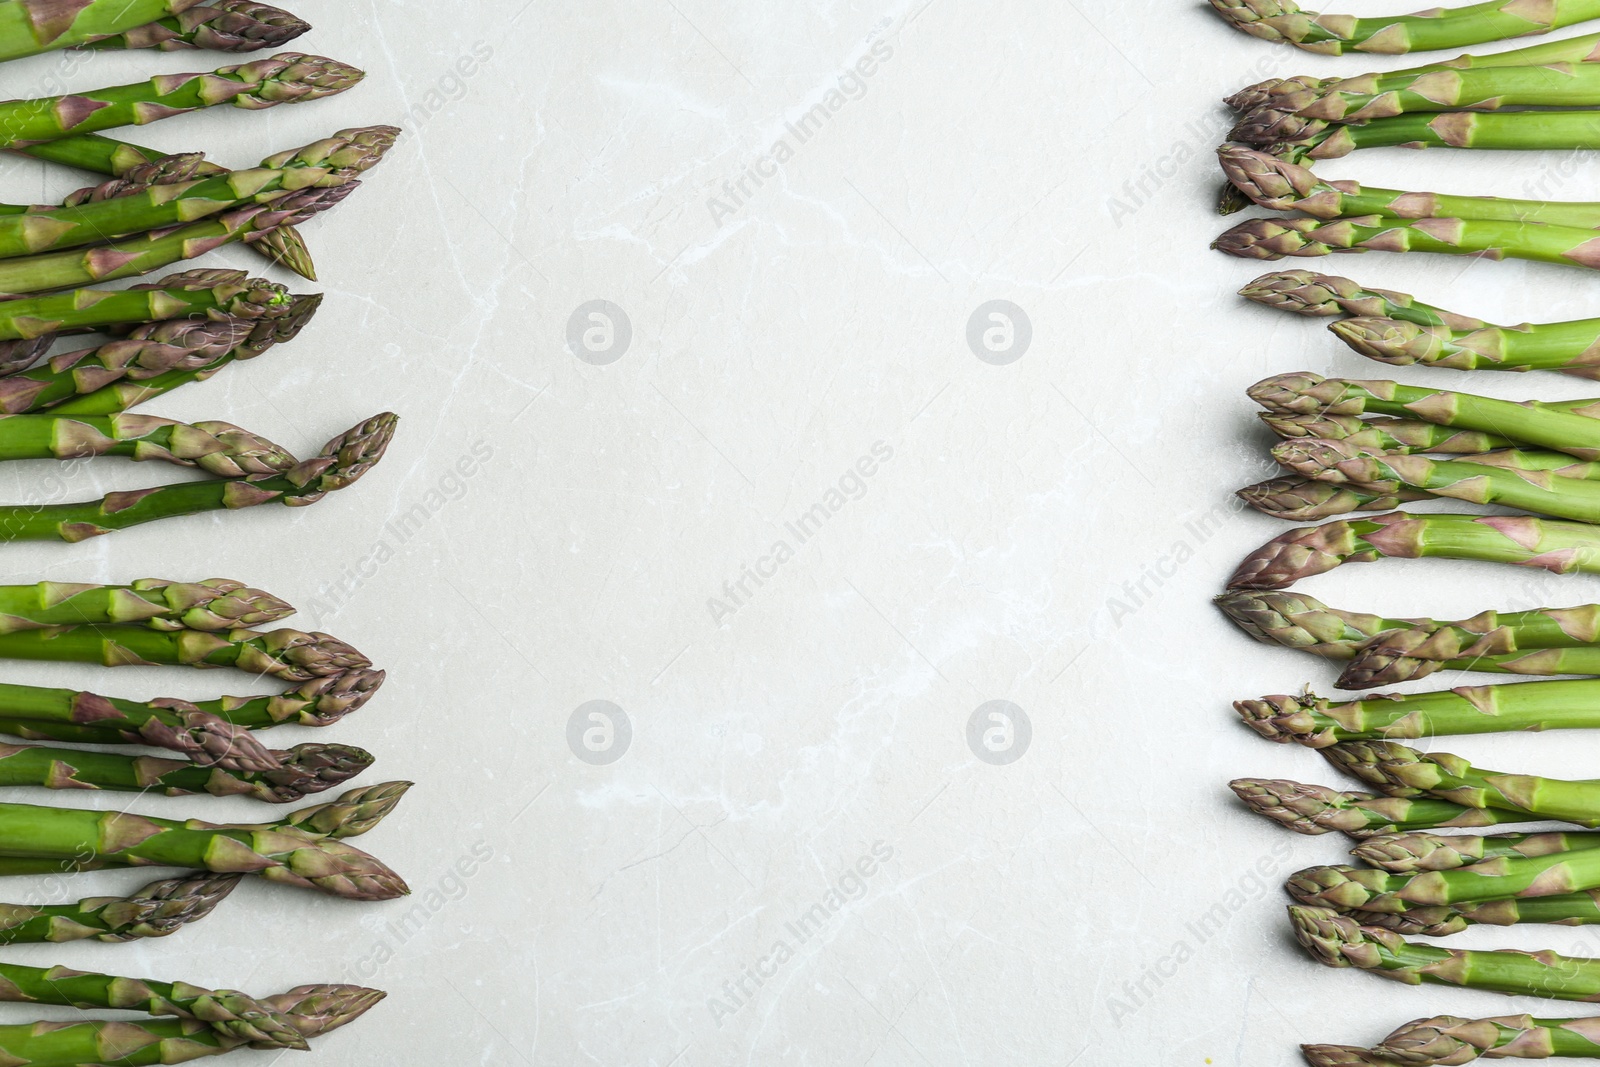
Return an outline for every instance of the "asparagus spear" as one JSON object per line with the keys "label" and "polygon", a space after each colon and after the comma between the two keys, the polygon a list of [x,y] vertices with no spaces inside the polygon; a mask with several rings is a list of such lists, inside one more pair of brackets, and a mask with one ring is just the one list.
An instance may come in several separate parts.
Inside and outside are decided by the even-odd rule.
{"label": "asparagus spear", "polygon": [[[1391,365],[1406,366],[1416,364],[1462,370],[1551,370],[1586,379],[1600,378],[1600,347],[1595,347],[1595,340],[1600,339],[1600,323],[1591,320],[1541,325],[1525,324],[1512,328],[1494,327],[1462,332],[1442,327],[1427,327],[1380,317],[1355,317],[1330,324],[1329,330],[1360,355]],[[1581,338],[1581,332],[1592,332],[1590,339]]]}
{"label": "asparagus spear", "polygon": [[1347,51],[1394,54],[1445,49],[1546,32],[1600,16],[1600,4],[1592,0],[1553,0],[1533,6],[1519,0],[1491,0],[1453,9],[1436,9],[1411,15],[1360,18],[1304,11],[1292,0],[1211,0],[1213,8],[1236,28],[1267,41],[1289,43],[1308,51],[1337,56]]}
{"label": "asparagus spear", "polygon": [[1563,956],[1547,950],[1536,953],[1505,951],[1454,950],[1412,943],[1388,931],[1365,926],[1325,909],[1290,906],[1289,912],[1298,942],[1318,961],[1333,967],[1356,966],[1410,984],[1429,982],[1521,995],[1537,995],[1556,999],[1583,1000],[1600,996],[1600,961]]}
{"label": "asparagus spear", "polygon": [[229,579],[211,579],[191,584],[163,579],[139,579],[128,585],[106,585],[44,581],[31,585],[0,585],[0,629],[82,624],[142,624],[158,630],[225,630],[277,621],[295,613],[292,606],[268,593]]}
{"label": "asparagus spear", "polygon": [[[204,1021],[181,1019],[150,1019],[139,1023],[100,1020],[71,1023],[47,1022],[0,1026],[0,1052],[33,1067],[69,1067],[81,1064],[103,1064],[125,1067],[177,1063],[226,1053],[245,1046],[264,1047],[222,1035]],[[283,994],[261,999],[260,1003],[281,1014],[306,1038],[316,1037],[360,1016],[385,996],[382,992],[353,986],[302,986]]]}
{"label": "asparagus spear", "polygon": [[[328,190],[348,183],[377,164],[393,144],[398,131],[395,127],[379,126],[344,130],[299,149],[269,156],[257,168],[227,172],[219,176],[142,185],[117,195],[57,208],[31,209],[24,214],[0,215],[0,258],[31,257],[47,251],[101,243],[111,236],[137,234],[257,207],[277,208],[298,191],[316,189]],[[27,261],[39,265],[46,261],[36,258]]]}
{"label": "asparagus spear", "polygon": [[288,681],[305,682],[371,666],[371,661],[347,644],[322,632],[307,633],[285,627],[265,632],[244,629],[210,632],[188,630],[158,631],[136,626],[83,625],[0,633],[0,657],[61,662],[96,663],[106,666],[167,664],[201,667],[233,667],[251,674],[268,675]]}
{"label": "asparagus spear", "polygon": [[1341,315],[1387,317],[1429,326],[1447,326],[1455,329],[1468,330],[1489,326],[1482,320],[1460,315],[1418,301],[1410,295],[1382,289],[1369,289],[1350,279],[1303,270],[1288,270],[1262,275],[1240,290],[1238,294],[1262,305],[1305,316],[1322,317]]}
{"label": "asparagus spear", "polygon": [[1441,425],[1494,432],[1530,445],[1567,452],[1585,460],[1600,459],[1600,419],[1588,413],[1600,414],[1600,401],[1582,400],[1556,404],[1533,401],[1513,402],[1436,389],[1413,387],[1390,381],[1325,378],[1309,372],[1297,372],[1266,378],[1249,389],[1249,397],[1270,411],[1288,414],[1379,414],[1419,419]]}
{"label": "asparagus spear", "polygon": [[1600,886],[1600,850],[1588,849],[1573,852],[1503,858],[1448,870],[1429,870],[1407,875],[1339,865],[1309,868],[1291,876],[1286,887],[1291,896],[1307,905],[1376,913],[1401,914],[1415,907],[1449,906],[1472,902],[1505,901],[1575,895]]}
{"label": "asparagus spear", "polygon": [[[1342,483],[1348,479],[1349,460],[1370,459],[1384,460],[1392,456],[1410,457],[1422,448],[1404,447],[1391,451],[1383,448],[1384,441],[1364,435],[1330,439],[1306,438],[1281,442],[1271,450],[1273,457],[1285,467],[1301,475]],[[1577,459],[1567,453],[1525,448],[1502,448],[1480,453],[1455,453],[1453,461],[1534,474],[1549,474],[1558,478],[1593,481],[1600,478],[1600,462]],[[1435,432],[1447,437],[1445,427],[1434,427]],[[1381,479],[1368,485],[1381,488],[1386,485]],[[1542,485],[1546,478],[1524,479]],[[1448,448],[1436,451],[1455,452]]]}
{"label": "asparagus spear", "polygon": [[299,462],[280,446],[232,424],[213,420],[190,424],[145,415],[69,416],[50,414],[20,414],[0,418],[0,460],[35,459],[78,459],[99,456],[116,456],[136,460],[157,460],[188,467],[197,467],[221,478],[279,474],[292,469]]}
{"label": "asparagus spear", "polygon": [[172,749],[201,764],[216,764],[230,769],[259,770],[276,765],[269,752],[247,732],[287,724],[327,727],[360,708],[382,684],[385,672],[353,668],[301,682],[281,694],[263,697],[227,697],[194,703],[166,698],[145,702],[117,699],[84,692],[0,683],[0,730],[33,740],[50,740],[96,744],[140,744]]}
{"label": "asparagus spear", "polygon": [[1283,439],[1343,440],[1366,451],[1403,454],[1430,452],[1466,455],[1483,455],[1499,449],[1517,447],[1519,443],[1495,434],[1469,430],[1458,430],[1423,421],[1383,417],[1364,418],[1350,415],[1284,414],[1261,412],[1257,415],[1266,426]]}
{"label": "asparagus spear", "polygon": [[151,22],[183,13],[203,0],[92,0],[86,3],[57,4],[39,0],[8,0],[0,5],[0,61],[81,45],[98,37],[121,32]]}
{"label": "asparagus spear", "polygon": [[1246,724],[1266,739],[1320,748],[1346,741],[1404,739],[1528,730],[1600,728],[1600,679],[1461,687],[1441,692],[1384,695],[1347,702],[1334,702],[1307,692],[1297,696],[1279,694],[1235,702],[1234,707]]}
{"label": "asparagus spear", "polygon": [[174,1015],[202,1022],[225,1038],[272,1048],[308,1049],[305,1036],[281,1013],[237,991],[204,989],[184,983],[169,983],[77,971],[63,967],[41,968],[0,962],[0,1001],[64,1005],[82,1008],[131,1009],[153,1015]]}
{"label": "asparagus spear", "polygon": [[128,492],[110,493],[99,500],[65,504],[0,506],[0,540],[60,540],[74,542],[154,520],[215,510],[231,510],[273,502],[292,507],[313,504],[329,492],[351,485],[381,459],[395,428],[398,416],[383,412],[332,439],[320,454],[278,475],[219,481],[181,483]]}
{"label": "asparagus spear", "polygon": [[1485,862],[1600,849],[1600,833],[1574,831],[1483,836],[1475,835],[1442,835],[1423,832],[1410,832],[1381,835],[1367,839],[1351,849],[1351,854],[1374,866],[1395,874],[1453,870]]}
{"label": "asparagus spear", "polygon": [[344,745],[304,744],[271,753],[278,766],[260,770],[229,769],[164,758],[0,743],[0,786],[36,786],[52,789],[100,789],[130,792],[159,792],[172,796],[206,793],[217,796],[245,796],[271,803],[288,803],[339,785],[361,773],[375,761],[366,750]]}
{"label": "asparagus spear", "polygon": [[1325,518],[1357,511],[1387,511],[1402,503],[1431,498],[1432,494],[1407,488],[1391,493],[1369,491],[1360,487],[1332,484],[1304,478],[1276,478],[1243,488],[1236,494],[1250,506],[1267,515],[1291,521],[1305,521]]}
{"label": "asparagus spear", "polygon": [[141,125],[200,108],[226,104],[247,109],[262,109],[285,103],[313,100],[345,91],[361,80],[363,71],[323,57],[284,52],[270,58],[220,68],[212,72],[157,76],[147,81],[66,96],[10,101],[0,105],[0,146],[10,147],[77,134],[93,133],[126,125]]}
{"label": "asparagus spear", "polygon": [[[1600,1058],[1600,1034],[1592,1017],[1569,1019],[1538,1019],[1525,1015],[1472,1020],[1446,1016],[1413,1021],[1393,1032],[1370,1052],[1382,1059],[1354,1062],[1401,1063],[1419,1065],[1465,1064],[1478,1056],[1526,1058],[1567,1057]],[[1312,1067],[1320,1067],[1321,1062],[1306,1052]]]}
{"label": "asparagus spear", "polygon": [[295,314],[295,299],[279,284],[246,277],[245,272],[234,270],[191,270],[173,274],[152,285],[141,285],[118,291],[88,290],[0,302],[0,339],[35,338],[43,335],[99,329],[106,326],[203,316],[207,317],[230,316],[265,324]]}
{"label": "asparagus spear", "polygon": [[312,27],[286,11],[250,0],[200,0],[201,5],[170,16],[87,42],[79,47],[98,49],[158,49],[164,51],[195,49],[240,53],[279,47],[308,31]]}
{"label": "asparagus spear", "polygon": [[409,892],[401,878],[372,856],[334,839],[304,832],[292,826],[270,824],[264,829],[193,824],[119,812],[102,812],[0,803],[0,855],[84,865],[104,860],[142,866],[169,866],[208,870],[218,873],[249,872],[275,882],[315,889],[351,899],[369,900],[391,899]]}
{"label": "asparagus spear", "polygon": [[[1373,214],[1327,221],[1311,218],[1253,219],[1242,222],[1218,237],[1211,247],[1235,257],[1274,260],[1287,256],[1310,257],[1342,252],[1378,251],[1465,254],[1497,259],[1508,257],[1589,268],[1600,267],[1600,239],[1592,230],[1536,224],[1456,218],[1392,219]],[[1596,113],[1595,128],[1600,131],[1600,113]]]}
{"label": "asparagus spear", "polygon": [[[1586,229],[1600,227],[1600,203],[1548,201],[1428,193],[1365,187],[1354,181],[1325,181],[1305,167],[1241,145],[1225,143],[1216,150],[1226,178],[1259,206],[1281,211],[1298,210],[1323,220],[1352,216],[1378,216],[1403,219],[1453,218],[1541,224]],[[1600,76],[1600,65],[1591,69]]]}
{"label": "asparagus spear", "polygon": [[[1600,674],[1600,646],[1586,645],[1527,650],[1505,653],[1466,654],[1440,659],[1436,656],[1456,647],[1466,647],[1463,635],[1449,627],[1425,628],[1377,635],[1352,657],[1335,683],[1338,689],[1361,689],[1419,679],[1442,669],[1450,669],[1528,675]],[[1489,635],[1485,648],[1509,637],[1505,632]]]}
{"label": "asparagus spear", "polygon": [[1337,831],[1359,838],[1402,831],[1451,827],[1469,828],[1530,821],[1525,814],[1486,808],[1477,808],[1429,796],[1413,797],[1390,797],[1361,792],[1347,792],[1289,781],[1244,778],[1229,782],[1230,788],[1251,810],[1301,834],[1316,835]]}
{"label": "asparagus spear", "polygon": [[1331,608],[1315,598],[1299,593],[1236,591],[1215,598],[1214,603],[1235,625],[1259,642],[1306,651],[1328,659],[1345,660],[1353,658],[1366,642],[1384,631],[1415,628],[1433,623],[1428,619],[1394,619]]}
{"label": "asparagus spear", "polygon": [[0,904],[0,944],[60,943],[91,939],[107,942],[121,942],[170,934],[188,923],[204,918],[231,892],[243,875],[235,874],[217,875],[205,872],[154,882],[126,897],[90,897],[71,904],[43,905]]}
{"label": "asparagus spear", "polygon": [[175,229],[130,235],[84,250],[73,249],[0,260],[0,296],[14,296],[88,285],[145,274],[237,241],[247,242],[279,225],[295,225],[338,204],[361,184],[354,180],[326,188],[314,187],[291,192],[264,204],[251,204]]}
{"label": "asparagus spear", "polygon": [[1445,753],[1422,753],[1392,741],[1367,742],[1345,742],[1318,750],[1330,763],[1388,795],[1407,797],[1428,795],[1473,807],[1490,808],[1521,814],[1525,819],[1554,819],[1591,827],[1600,826],[1600,781],[1572,781],[1478,769],[1460,757]]}

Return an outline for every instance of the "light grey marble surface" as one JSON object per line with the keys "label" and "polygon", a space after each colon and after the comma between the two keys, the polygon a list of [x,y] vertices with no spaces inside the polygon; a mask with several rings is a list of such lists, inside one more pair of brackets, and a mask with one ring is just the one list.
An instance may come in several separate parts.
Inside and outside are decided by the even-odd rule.
{"label": "light grey marble surface", "polygon": [[[390,990],[388,1003],[295,1062],[404,1065],[1077,1064],[1081,1067],[1293,1063],[1296,1041],[1368,1042],[1416,1015],[1525,1010],[1493,995],[1412,989],[1314,966],[1288,940],[1276,883],[1294,868],[1339,859],[1342,842],[1286,835],[1239,810],[1223,785],[1240,774],[1332,780],[1314,753],[1270,747],[1233,723],[1229,700],[1332,681],[1324,666],[1248,643],[1207,605],[1239,556],[1283,527],[1230,506],[1230,491],[1269,469],[1243,388],[1266,374],[1302,368],[1381,377],[1311,323],[1243,304],[1232,292],[1259,271],[1209,251],[1222,93],[1262,77],[1404,64],[1307,56],[1231,33],[1197,3],[719,5],[701,2],[309,5],[303,46],[370,71],[356,91],[302,108],[181,118],[141,132],[147,142],[240,165],[345,126],[392,121],[408,131],[390,159],[336,212],[306,226],[328,300],[299,341],[150,407],[172,417],[230,419],[304,451],[379,409],[404,417],[389,459],[358,486],[319,505],[162,523],[83,544],[7,547],[4,581],[230,576],[268,587],[303,607],[297,625],[346,637],[390,672],[383,694],[334,732],[281,731],[284,740],[337,739],[378,753],[370,779],[418,782],[396,816],[361,842],[411,879],[409,901],[361,907],[251,883],[212,918],[160,943],[30,947],[14,957],[270,991],[307,981],[356,980]],[[1594,279],[1551,267],[1373,255],[1336,261],[1335,270],[1506,323],[1600,315]],[[1595,583],[1442,563],[1388,563],[1308,581],[1305,590],[1338,605],[1409,616],[1595,599]],[[1590,157],[1551,153],[1481,158],[1385,149],[1326,166],[1328,175],[1448,191],[1600,199]],[[35,59],[6,66],[10,96],[206,67],[179,55]],[[1593,776],[1591,738],[1478,738],[1448,747],[1497,767]],[[216,693],[229,675],[19,667],[6,676],[141,695]],[[1410,372],[1505,397],[1584,395],[1581,383]],[[8,199],[33,200],[72,189],[72,176],[13,159],[0,165]],[[134,810],[258,819],[245,800],[141,798]],[[1462,943],[1580,949],[1589,934],[1477,931]],[[72,487],[152,485],[152,471],[104,461]],[[0,478],[8,498],[36,498],[50,466],[9,463]],[[80,884],[17,881],[9,897],[63,899]],[[27,792],[27,799],[110,808],[112,798]]]}

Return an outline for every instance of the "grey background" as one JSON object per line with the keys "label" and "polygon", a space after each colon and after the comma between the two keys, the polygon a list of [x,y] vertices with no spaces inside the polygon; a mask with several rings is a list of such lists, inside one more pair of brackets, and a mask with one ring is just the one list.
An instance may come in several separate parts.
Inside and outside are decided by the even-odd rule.
{"label": "grey background", "polygon": [[[304,47],[368,69],[358,90],[305,107],[182,118],[140,132],[147,142],[240,165],[345,126],[393,121],[408,134],[363,190],[308,227],[329,299],[299,341],[148,408],[178,418],[228,418],[303,451],[379,409],[404,416],[389,458],[357,487],[317,505],[163,523],[83,544],[7,547],[5,581],[229,576],[269,587],[390,671],[384,693],[336,731],[276,735],[364,744],[381,757],[369,779],[419,782],[395,816],[361,843],[403,870],[417,892],[408,902],[361,907],[252,883],[210,919],[161,943],[28,948],[14,957],[270,991],[310,980],[363,980],[392,994],[368,1019],[323,1041],[305,1063],[386,1064],[1289,1064],[1301,1039],[1367,1043],[1414,1015],[1522,1010],[1492,995],[1417,990],[1317,968],[1286,940],[1276,882],[1296,867],[1338,859],[1340,841],[1292,838],[1236,808],[1223,784],[1239,774],[1332,780],[1313,753],[1270,747],[1230,721],[1229,700],[1332,682],[1328,669],[1235,635],[1207,604],[1239,556],[1284,527],[1230,506],[1230,491],[1268,472],[1244,387],[1266,374],[1299,369],[1382,376],[1311,323],[1248,306],[1231,294],[1258,270],[1209,251],[1222,93],[1264,77],[1406,64],[1313,57],[1234,34],[1196,3],[730,5],[609,0],[595,5],[312,4]],[[1556,268],[1372,255],[1330,267],[1466,313],[1508,322],[1600,314],[1591,280]],[[1343,570],[1304,586],[1335,605],[1410,616],[1594,600],[1592,583],[1438,562]],[[1585,157],[1383,150],[1326,165],[1327,175],[1446,191],[1596,198]],[[208,66],[180,55],[34,59],[6,67],[12,96]],[[7,676],[152,696],[239,690],[229,675],[6,666]],[[1448,746],[1493,766],[1592,776],[1587,739],[1511,737]],[[1032,340],[1009,364],[969,347],[970,319],[991,300],[1020,308]],[[10,200],[53,198],[79,183],[16,159],[0,163]],[[54,493],[154,484],[169,474],[105,460]],[[244,800],[140,798],[133,811],[261,818]],[[1584,395],[1584,385],[1479,375],[1471,388],[1505,397]],[[1578,949],[1588,934],[1476,932],[1460,942]],[[49,465],[7,464],[7,498],[38,499]],[[85,885],[33,881],[3,886],[10,899],[63,899]],[[609,363],[621,323],[573,316],[593,300],[622,309],[632,337]],[[969,736],[975,712],[990,700],[1015,703],[1029,726],[987,719]],[[112,799],[30,791],[17,797],[104,808]],[[403,542],[389,525],[420,506],[427,520]],[[789,127],[822,106],[803,142]],[[207,261],[255,267],[235,249]]]}

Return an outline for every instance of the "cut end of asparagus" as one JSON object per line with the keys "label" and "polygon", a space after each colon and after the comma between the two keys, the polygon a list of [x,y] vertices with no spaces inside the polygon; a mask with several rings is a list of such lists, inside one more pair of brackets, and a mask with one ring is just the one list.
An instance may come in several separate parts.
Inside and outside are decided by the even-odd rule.
{"label": "cut end of asparagus", "polygon": [[1338,521],[1316,526],[1300,527],[1278,536],[1247,555],[1227,581],[1229,590],[1283,590],[1304,578],[1327,572],[1352,559],[1362,546],[1354,527],[1347,521]]}
{"label": "cut end of asparagus", "polygon": [[326,493],[347,487],[358,480],[382,458],[394,434],[399,417],[392,413],[383,413],[369,419],[329,441],[319,456],[298,465],[282,476],[302,491],[284,500],[291,504],[308,504],[320,499]]}
{"label": "cut end of asparagus", "polygon": [[1398,935],[1369,927],[1365,928],[1352,919],[1339,915],[1330,909],[1291,905],[1288,911],[1297,942],[1315,959],[1326,966],[1374,969],[1380,967],[1380,947],[1398,942]]}
{"label": "cut end of asparagus", "polygon": [[141,938],[166,936],[185,925],[206,917],[238,884],[243,875],[200,872],[192,875],[155,882],[144,887],[125,899],[108,905],[99,912],[109,928],[97,937],[103,941],[127,941]]}
{"label": "cut end of asparagus", "polygon": [[1241,778],[1229,783],[1230,788],[1251,811],[1268,818],[1300,834],[1320,835],[1344,828],[1334,824],[1340,811],[1347,803],[1349,795],[1327,787],[1298,783],[1293,781]]}
{"label": "cut end of asparagus", "polygon": [[1322,748],[1337,742],[1331,731],[1320,723],[1316,713],[1325,710],[1327,702],[1308,693],[1301,697],[1286,695],[1270,695],[1254,700],[1235,701],[1234,707],[1246,725],[1264,738],[1281,743],[1296,742],[1307,747]]}
{"label": "cut end of asparagus", "polygon": [[384,991],[351,985],[322,985],[302,985],[282,994],[264,998],[262,1002],[282,1014],[308,1039],[320,1036],[347,1024],[362,1015],[386,997]]}

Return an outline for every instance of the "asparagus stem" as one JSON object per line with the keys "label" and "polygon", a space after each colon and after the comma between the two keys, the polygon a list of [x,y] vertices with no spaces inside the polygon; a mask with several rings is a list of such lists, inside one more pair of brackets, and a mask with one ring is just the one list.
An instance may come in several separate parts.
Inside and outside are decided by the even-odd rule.
{"label": "asparagus stem", "polygon": [[1471,828],[1530,821],[1525,814],[1487,808],[1477,808],[1430,796],[1408,797],[1376,796],[1370,793],[1337,791],[1327,787],[1289,781],[1243,778],[1230,782],[1230,788],[1249,809],[1301,834],[1316,835],[1337,831],[1358,838],[1397,832],[1452,827]]}
{"label": "asparagus stem", "polygon": [[[1327,221],[1311,218],[1253,219],[1239,224],[1217,238],[1212,247],[1235,257],[1274,260],[1287,256],[1312,257],[1340,252],[1387,251],[1474,255],[1494,259],[1510,257],[1593,269],[1600,266],[1600,237],[1590,230],[1541,224],[1453,218],[1396,219],[1368,215]],[[1600,131],[1600,112],[1593,122]]]}
{"label": "asparagus stem", "polygon": [[[1383,417],[1369,418],[1348,415],[1284,414],[1262,412],[1257,414],[1265,425],[1283,439],[1339,440],[1370,453],[1406,454],[1428,452],[1482,456],[1497,450],[1517,447],[1519,443],[1498,435],[1472,430],[1459,430],[1422,421]],[[1571,456],[1559,463],[1571,464]]]}
{"label": "asparagus stem", "polygon": [[231,316],[263,324],[295,315],[295,300],[281,285],[247,277],[242,270],[190,270],[171,275],[152,285],[141,285],[118,291],[88,290],[0,302],[0,339],[35,338],[45,335],[99,329],[106,326],[196,317]]}
{"label": "asparagus stem", "polygon": [[1442,835],[1423,832],[1395,833],[1368,838],[1350,850],[1351,854],[1374,866],[1395,874],[1412,874],[1427,871],[1447,871],[1491,861],[1516,859],[1596,849],[1600,849],[1600,833],[1574,831],[1483,836],[1477,835]]}
{"label": "asparagus stem", "polygon": [[225,769],[215,765],[206,766],[183,760],[0,743],[0,786],[35,786],[52,789],[99,789],[129,792],[159,792],[172,796],[206,793],[217,796],[245,796],[271,803],[289,803],[338,785],[361,773],[374,762],[374,756],[362,749],[340,745],[304,744],[271,753],[278,766],[259,770]]}
{"label": "asparagus stem", "polygon": [[1332,484],[1315,480],[1295,477],[1272,479],[1238,490],[1236,495],[1254,509],[1273,517],[1293,521],[1310,521],[1358,511],[1387,511],[1403,503],[1432,498],[1432,493],[1406,488],[1393,492],[1378,492],[1358,486]]}
{"label": "asparagus stem", "polygon": [[78,47],[97,49],[155,49],[166,51],[193,49],[241,53],[282,46],[311,29],[308,24],[286,11],[250,0],[200,0],[201,5],[124,31],[90,41]]}
{"label": "asparagus stem", "polygon": [[270,594],[228,579],[212,579],[196,583],[175,582],[163,579],[141,579],[124,586],[43,581],[32,585],[0,585],[0,628],[8,629],[81,624],[139,624],[162,630],[223,630],[278,621],[294,613],[293,607]]}
{"label": "asparagus stem", "polygon": [[100,0],[96,2],[61,5],[35,0],[7,0],[0,4],[0,61],[81,45],[102,36],[119,33],[151,22],[181,14],[202,0]]}
{"label": "asparagus stem", "polygon": [[233,667],[252,674],[268,675],[288,681],[303,682],[372,666],[370,661],[355,649],[330,635],[283,628],[263,632],[244,629],[210,632],[188,630],[158,631],[136,626],[81,625],[0,633],[0,657],[61,662],[96,663],[106,666],[167,664],[201,667]]}
{"label": "asparagus stem", "polygon": [[69,904],[47,905],[0,904],[0,944],[59,943],[90,939],[108,942],[120,942],[169,935],[184,925],[206,917],[234,888],[243,875],[202,872],[151,883],[128,897],[91,897]]}
{"label": "asparagus stem", "polygon": [[1332,55],[1353,51],[1392,54],[1445,49],[1546,32],[1600,16],[1600,3],[1595,0],[1556,0],[1535,6],[1513,0],[1491,0],[1451,9],[1436,9],[1411,15],[1360,18],[1302,10],[1294,0],[1211,0],[1213,8],[1236,28],[1267,41],[1292,44],[1306,51]]}

